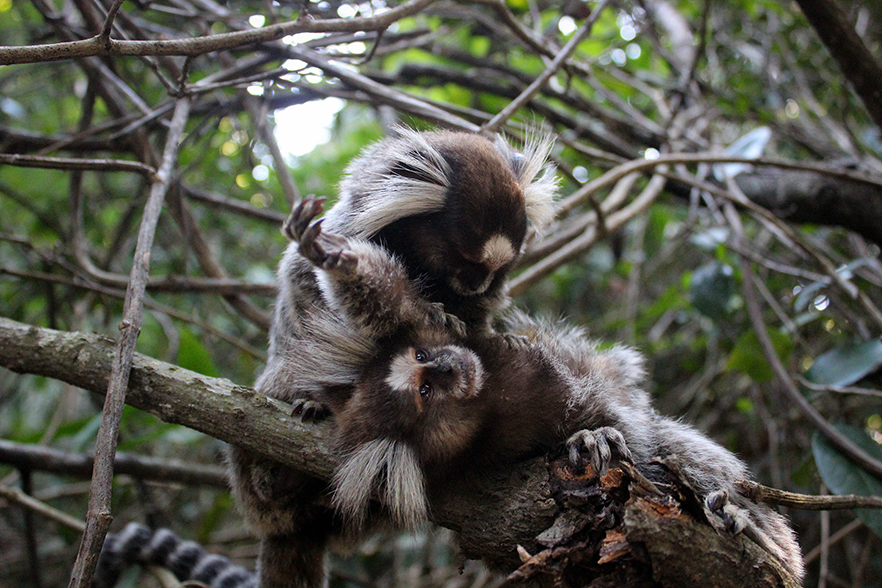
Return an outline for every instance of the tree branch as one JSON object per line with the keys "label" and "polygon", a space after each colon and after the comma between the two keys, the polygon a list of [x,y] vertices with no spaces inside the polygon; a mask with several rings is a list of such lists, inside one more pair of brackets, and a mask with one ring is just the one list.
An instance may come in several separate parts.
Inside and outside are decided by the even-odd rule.
{"label": "tree branch", "polygon": [[754,501],[763,502],[807,510],[834,510],[864,508],[882,508],[882,497],[876,496],[846,495],[830,495],[818,496],[789,492],[767,487],[750,481],[743,481],[736,483],[740,493]]}
{"label": "tree branch", "polygon": [[735,176],[735,182],[750,200],[770,210],[777,216],[789,222],[840,226],[858,233],[866,239],[882,245],[882,186],[860,182],[811,171],[768,168]]}
{"label": "tree branch", "polygon": [[[743,285],[742,290],[749,318],[763,353],[776,379],[792,404],[838,449],[873,475],[882,477],[882,463],[832,426],[811,404],[801,393],[779,358],[769,335],[762,315],[762,311],[754,291],[756,278],[747,258],[741,258],[741,266],[743,277]],[[739,218],[731,207],[726,212],[738,240],[743,243],[744,235]]]}
{"label": "tree branch", "polygon": [[0,157],[0,164],[22,167],[69,170],[88,170],[108,172],[113,171],[122,171],[140,173],[152,179],[157,171],[153,168],[140,162],[123,160],[67,158],[19,155],[2,153]]}
{"label": "tree branch", "polygon": [[835,0],[796,0],[798,4],[823,43],[836,61],[844,74],[863,103],[874,122],[882,130],[882,124],[882,65],[864,44],[860,37],[846,18],[847,11]]}
{"label": "tree branch", "polygon": [[[537,458],[507,469],[484,472],[480,477],[452,482],[432,490],[432,521],[458,532],[465,556],[485,559],[491,566],[515,572],[508,578],[511,584],[538,578],[600,586],[615,582],[624,588],[704,586],[710,577],[719,588],[796,587],[778,562],[746,538],[718,532],[705,520],[700,500],[675,478],[660,491],[649,486],[628,468],[613,470],[598,480],[592,469],[575,473],[563,462]],[[340,459],[331,448],[332,423],[304,424],[290,415],[290,407],[225,380],[206,377],[135,353],[125,402],[171,423],[185,425],[328,481]],[[63,332],[29,326],[0,317],[0,364],[14,371],[52,377],[98,393],[105,392],[113,358],[113,341],[97,335]],[[690,536],[689,547],[684,549],[683,536]]]}
{"label": "tree branch", "polygon": [[111,519],[110,511],[113,465],[119,427],[135,346],[142,322],[143,299],[149,270],[150,255],[156,228],[180,141],[189,112],[190,100],[186,97],[178,100],[167,138],[162,162],[157,172],[144,212],[140,229],[120,327],[120,336],[117,344],[102,417],[96,441],[95,459],[85,531],[71,576],[70,588],[87,588],[90,584]]}
{"label": "tree branch", "polygon": [[79,520],[74,518],[60,510],[53,508],[15,488],[9,488],[0,484],[0,496],[21,505],[26,508],[43,516],[56,521],[70,528],[81,532],[85,530],[85,525]]}
{"label": "tree branch", "polygon": [[482,125],[482,132],[489,133],[497,133],[505,122],[509,119],[535,95],[557,72],[576,49],[578,45],[590,32],[595,22],[606,6],[606,0],[601,0],[593,9],[591,14],[580,27],[568,42],[548,65],[544,71],[516,98],[506,106],[488,122]]}
{"label": "tree branch", "polygon": [[[153,481],[221,487],[226,488],[227,482],[223,468],[173,460],[162,459],[131,454],[117,453],[114,460],[114,474],[129,474],[135,478]],[[0,463],[9,464],[17,468],[51,472],[57,474],[65,474],[88,478],[92,475],[94,459],[90,456],[62,451],[38,445],[24,444],[0,439]]]}
{"label": "tree branch", "polygon": [[171,55],[192,56],[259,43],[274,41],[293,34],[307,32],[328,33],[384,29],[397,20],[416,13],[431,4],[435,0],[411,0],[395,8],[374,17],[316,20],[300,18],[294,21],[256,29],[185,39],[122,41],[106,38],[99,34],[88,39],[35,46],[13,47],[0,45],[0,65],[9,65],[108,55],[151,56]]}

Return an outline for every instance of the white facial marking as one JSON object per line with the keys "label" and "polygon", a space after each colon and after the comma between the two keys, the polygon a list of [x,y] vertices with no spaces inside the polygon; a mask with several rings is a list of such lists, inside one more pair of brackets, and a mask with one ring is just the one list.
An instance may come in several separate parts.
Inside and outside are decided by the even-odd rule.
{"label": "white facial marking", "polygon": [[490,237],[483,245],[481,256],[481,262],[489,269],[494,272],[505,265],[513,261],[516,256],[516,252],[510,240],[507,237],[497,234]]}
{"label": "white facial marking", "polygon": [[393,390],[404,393],[409,393],[416,389],[420,365],[413,356],[413,352],[409,351],[396,355],[390,364],[389,373],[386,379],[386,384]]}
{"label": "white facial marking", "polygon": [[468,353],[472,361],[472,366],[474,371],[467,375],[471,376],[469,391],[467,396],[472,396],[477,394],[482,388],[484,384],[485,376],[482,364],[480,360],[476,354],[469,349]]}

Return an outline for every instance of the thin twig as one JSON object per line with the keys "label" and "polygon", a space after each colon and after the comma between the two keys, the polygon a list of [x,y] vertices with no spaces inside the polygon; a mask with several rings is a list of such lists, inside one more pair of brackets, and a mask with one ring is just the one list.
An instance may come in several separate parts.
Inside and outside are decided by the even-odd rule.
{"label": "thin twig", "polygon": [[[510,292],[514,295],[518,294],[562,265],[588,250],[600,237],[599,231],[592,225],[587,228],[582,235],[566,244],[528,268],[511,280]],[[646,210],[649,206],[660,194],[667,180],[664,174],[666,168],[662,167],[657,175],[653,176],[642,192],[627,206],[607,217],[605,226],[609,234],[615,232],[636,216]]]}
{"label": "thin twig", "polygon": [[752,501],[761,502],[805,510],[841,510],[861,508],[882,508],[882,497],[874,496],[848,495],[809,495],[790,492],[761,485],[755,482],[743,480],[735,483],[739,492]]}
{"label": "thin twig", "polygon": [[506,4],[504,0],[475,0],[474,4],[483,4],[492,7],[500,16],[503,22],[522,42],[528,48],[539,55],[543,55],[549,59],[554,57],[554,51],[537,40],[528,32],[522,27]]}
{"label": "thin twig", "polygon": [[[42,588],[42,580],[39,562],[38,549],[38,542],[36,534],[36,527],[34,517],[34,511],[31,509],[25,509],[24,515],[26,539],[29,563],[31,570],[31,579],[32,583],[35,588]],[[33,480],[31,468],[19,468],[21,479],[21,490],[24,495],[29,496],[33,495]]]}
{"label": "thin twig", "polygon": [[114,20],[121,6],[125,0],[115,0],[108,10],[105,22],[100,33],[100,38],[107,49],[109,51],[111,47],[110,42],[111,29],[112,29]]}
{"label": "thin twig", "polygon": [[[209,277],[224,280],[229,278],[222,264],[218,261],[207,240],[199,228],[197,220],[180,194],[180,190],[175,190],[174,195],[176,200],[175,207],[177,213],[173,216],[179,224],[200,264],[203,270]],[[269,315],[244,296],[236,293],[224,295],[224,300],[230,304],[240,315],[262,329],[268,329],[270,325]]]}
{"label": "thin twig", "polygon": [[[138,479],[227,488],[228,484],[224,468],[174,460],[169,460],[132,454],[116,453],[114,461],[114,474],[126,474]],[[68,452],[33,444],[18,443],[0,439],[0,462],[12,465],[16,467],[82,477],[90,477],[95,459],[91,456]]]}
{"label": "thin twig", "polygon": [[490,134],[497,133],[505,122],[509,119],[537,93],[561,67],[566,60],[573,54],[579,44],[591,30],[593,25],[607,4],[607,0],[601,0],[593,9],[591,15],[587,18],[565,46],[555,57],[539,77],[535,80],[516,98],[508,104],[490,121],[482,126],[481,132]]}
{"label": "thin twig", "polygon": [[119,427],[134,351],[142,320],[143,297],[149,271],[150,251],[180,141],[189,112],[190,98],[180,98],[177,103],[170,127],[162,160],[144,211],[135,253],[130,283],[126,298],[107,396],[96,442],[95,464],[86,521],[86,528],[71,576],[70,588],[87,588],[90,584],[101,548],[111,520],[110,503],[114,458]]}
{"label": "thin twig", "polygon": [[208,191],[199,187],[185,184],[181,186],[188,198],[210,204],[209,208],[219,208],[228,210],[240,215],[274,224],[280,226],[285,220],[287,215],[276,210],[259,208],[247,202]]}
{"label": "thin twig", "polygon": [[[825,254],[799,235],[784,221],[767,209],[749,200],[731,179],[728,183],[728,191],[721,189],[717,186],[704,181],[678,174],[676,178],[704,191],[748,210],[774,234],[791,248],[797,247],[819,264],[829,277],[830,282],[835,284],[851,298],[856,299],[880,329],[882,327],[882,312],[868,295],[843,275]],[[744,248],[741,244],[735,243],[733,249]]]}
{"label": "thin twig", "polygon": [[421,117],[438,122],[446,126],[474,132],[478,131],[479,127],[459,117],[455,116],[420,99],[399,90],[385,86],[334,62],[330,61],[320,54],[304,47],[289,47],[288,52],[291,57],[299,59],[321,69],[327,74],[337,78],[354,88],[361,90],[369,94],[374,102],[384,103]]}
{"label": "thin twig", "polygon": [[[745,258],[741,258],[741,265],[743,276],[743,292],[745,304],[751,323],[765,357],[771,367],[776,379],[788,398],[813,425],[836,447],[870,473],[877,476],[882,476],[882,463],[876,459],[832,426],[809,402],[801,393],[779,358],[767,330],[762,314],[762,310],[755,294],[755,277],[749,261]],[[726,213],[737,239],[744,241],[744,233],[739,217],[730,203],[726,208]]]}
{"label": "thin twig", "polygon": [[128,41],[108,39],[109,45],[99,34],[88,39],[33,46],[0,46],[0,65],[20,64],[107,55],[136,56],[158,56],[163,55],[196,56],[215,51],[278,40],[297,33],[310,32],[324,33],[375,30],[388,27],[397,20],[417,13],[432,4],[435,0],[411,0],[384,13],[372,17],[330,19],[324,20],[302,19],[261,28],[185,39]]}
{"label": "thin twig", "polygon": [[[606,222],[606,216],[618,209],[625,203],[631,190],[636,182],[641,176],[636,173],[624,177],[619,180],[606,198],[599,205],[600,215],[594,205],[591,210],[580,217],[568,219],[572,224],[553,233],[543,240],[530,247],[525,256],[526,261],[543,257],[565,245],[569,241],[594,225]],[[596,194],[592,194],[587,197],[592,201]]]}
{"label": "thin twig", "polygon": [[[185,313],[175,308],[155,301],[149,298],[145,298],[145,306],[159,313],[165,314],[171,317],[197,326],[206,332],[224,341],[257,359],[266,360],[267,356],[266,352],[251,346],[241,340],[222,331],[208,322],[196,317]],[[64,285],[121,299],[125,299],[126,291],[122,289],[108,287],[77,276],[70,277],[42,272],[21,270],[0,266],[0,275],[6,274],[30,280],[40,280]]]}
{"label": "thin twig", "polygon": [[22,167],[66,170],[99,171],[105,172],[116,171],[132,172],[144,175],[151,179],[157,171],[152,167],[136,161],[105,159],[87,159],[48,157],[5,153],[0,155],[0,164]]}
{"label": "thin twig", "polygon": [[262,142],[269,148],[277,178],[283,190],[288,206],[292,207],[301,200],[301,194],[294,181],[290,168],[267,119],[267,102],[252,96],[246,96],[244,102]]}
{"label": "thin twig", "polygon": [[767,166],[815,172],[829,176],[882,187],[882,179],[862,173],[847,171],[820,164],[815,164],[775,158],[753,158],[735,157],[716,154],[668,153],[651,160],[639,159],[630,161],[615,167],[581,188],[565,199],[558,205],[558,216],[563,215],[586,199],[587,195],[614,183],[628,174],[653,168],[663,164],[725,163],[741,163],[760,166]]}
{"label": "thin twig", "polygon": [[882,398],[882,391],[868,388],[845,386],[834,386],[820,385],[809,381],[803,377],[797,375],[797,380],[804,386],[809,389],[815,391],[822,391],[833,392],[839,394],[852,394],[857,395],[878,397]]}
{"label": "thin twig", "polygon": [[81,521],[65,513],[29,496],[18,489],[0,485],[0,496],[23,506],[39,514],[64,525],[81,533],[85,528],[85,524]]}
{"label": "thin twig", "polygon": [[[855,519],[840,529],[835,533],[829,537],[829,546],[836,544],[850,534],[864,526],[863,522],[859,519]],[[810,551],[804,556],[804,561],[806,566],[819,557],[821,553],[821,545],[818,545]]]}

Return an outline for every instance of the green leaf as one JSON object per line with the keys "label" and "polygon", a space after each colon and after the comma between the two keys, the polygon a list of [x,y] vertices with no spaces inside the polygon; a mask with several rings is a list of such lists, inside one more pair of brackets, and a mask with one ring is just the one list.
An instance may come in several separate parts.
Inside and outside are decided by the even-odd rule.
{"label": "green leaf", "polygon": [[805,377],[810,381],[818,384],[830,386],[849,386],[875,370],[882,364],[882,342],[876,339],[856,344],[835,348],[822,354],[816,358],[810,369],[805,372]]}
{"label": "green leaf", "polygon": [[[849,494],[882,496],[882,481],[869,473],[846,457],[816,430],[812,438],[812,446],[816,464],[824,483],[836,494]],[[876,443],[861,429],[845,425],[836,425],[837,429],[875,458],[882,461],[882,447]],[[880,537],[882,537],[882,512],[878,509],[855,509],[855,515]]]}
{"label": "green leaf", "polygon": [[[753,380],[760,383],[771,381],[773,377],[773,372],[765,357],[759,344],[758,337],[754,331],[747,331],[739,337],[726,365],[727,370],[741,371],[746,374]],[[768,333],[778,357],[786,364],[792,351],[793,344],[791,338],[787,335],[778,331],[769,331]]]}
{"label": "green leaf", "polygon": [[181,367],[208,376],[217,377],[218,371],[216,366],[210,354],[198,338],[186,327],[180,328],[180,343],[177,356],[177,364]]}
{"label": "green leaf", "polygon": [[729,303],[735,288],[733,268],[729,265],[714,261],[695,270],[689,285],[689,298],[692,304],[703,314],[714,320],[724,319],[728,313]]}

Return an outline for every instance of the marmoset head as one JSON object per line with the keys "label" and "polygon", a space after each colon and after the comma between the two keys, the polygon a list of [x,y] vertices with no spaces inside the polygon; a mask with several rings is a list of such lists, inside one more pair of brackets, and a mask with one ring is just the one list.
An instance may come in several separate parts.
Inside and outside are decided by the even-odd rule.
{"label": "marmoset head", "polygon": [[455,399],[463,399],[476,395],[483,384],[483,370],[480,361],[473,352],[458,346],[427,347],[409,347],[392,358],[385,382],[389,387],[390,394],[398,393],[411,404],[416,415],[422,414],[432,407],[428,405]]}
{"label": "marmoset head", "polygon": [[401,259],[414,279],[419,279],[432,299],[448,302],[447,298],[491,295],[500,289],[508,272],[520,256],[529,222],[540,229],[551,220],[556,184],[551,168],[545,164],[552,143],[546,138],[532,139],[519,154],[500,138],[493,142],[479,135],[456,132],[421,133],[401,128],[398,136],[377,143],[352,162],[342,183],[340,200],[328,214],[327,229],[380,242]]}
{"label": "marmoset head", "polygon": [[411,445],[422,463],[442,462],[460,451],[472,440],[480,419],[477,399],[484,382],[484,371],[477,354],[460,346],[427,344],[400,348],[387,355],[388,359],[368,367],[356,385],[352,397],[336,419],[341,427],[340,438],[345,446],[352,447],[373,439],[382,438],[404,441]]}
{"label": "marmoset head", "polygon": [[351,524],[360,527],[366,514],[371,495],[377,495],[399,525],[412,525],[426,518],[425,472],[432,472],[432,465],[440,465],[463,452],[476,435],[482,419],[481,407],[475,403],[485,378],[480,359],[471,351],[456,345],[428,345],[408,346],[386,355],[390,359],[367,368],[356,386],[352,397],[337,417],[339,429],[338,442],[347,455],[335,473],[333,501]]}

